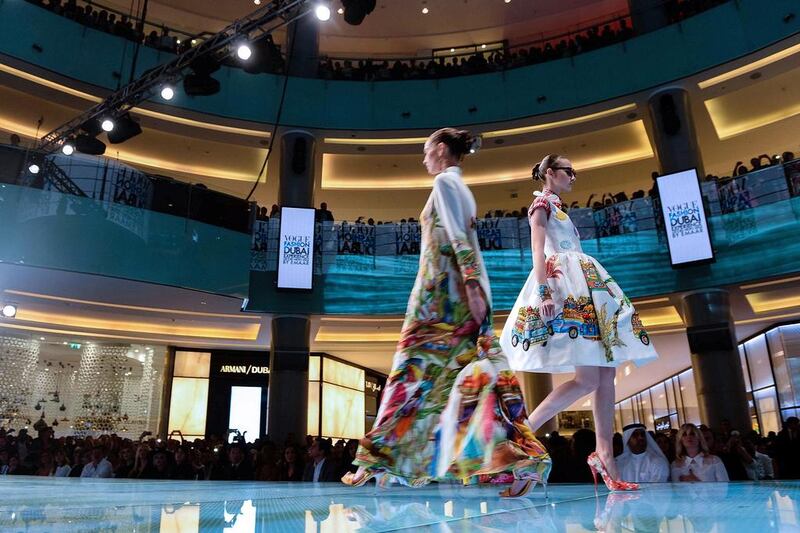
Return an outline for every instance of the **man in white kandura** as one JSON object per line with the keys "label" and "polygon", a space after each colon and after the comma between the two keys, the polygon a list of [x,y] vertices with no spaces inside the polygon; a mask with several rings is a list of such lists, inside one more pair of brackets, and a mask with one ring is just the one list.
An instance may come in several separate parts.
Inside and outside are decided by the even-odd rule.
{"label": "man in white kandura", "polygon": [[668,481],[670,469],[668,461],[658,445],[646,430],[644,424],[631,424],[623,428],[623,436],[624,452],[616,458],[617,467],[622,480],[630,482],[644,483],[653,482],[664,482]]}

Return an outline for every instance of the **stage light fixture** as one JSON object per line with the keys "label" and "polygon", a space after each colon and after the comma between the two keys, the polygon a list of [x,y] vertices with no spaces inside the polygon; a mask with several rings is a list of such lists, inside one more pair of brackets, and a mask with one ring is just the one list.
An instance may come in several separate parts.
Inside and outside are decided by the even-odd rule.
{"label": "stage light fixture", "polygon": [[319,20],[324,22],[329,20],[331,16],[331,12],[330,7],[324,4],[318,4],[315,8],[315,14],[318,19]]}
{"label": "stage light fixture", "polygon": [[114,128],[115,125],[113,120],[109,119],[104,119],[101,124],[101,127],[103,131],[107,132],[111,132]]}
{"label": "stage light fixture", "polygon": [[63,154],[69,156],[73,154],[75,149],[74,145],[70,142],[65,142],[62,146],[61,150]]}
{"label": "stage light fixture", "polygon": [[237,47],[237,51],[236,53],[239,59],[247,61],[252,55],[252,50],[249,45],[245,44],[241,44]]}
{"label": "stage light fixture", "polygon": [[358,25],[363,22],[364,18],[374,10],[376,6],[376,0],[342,0],[342,4],[344,11],[344,18],[347,23],[353,25]]}
{"label": "stage light fixture", "polygon": [[12,318],[16,317],[17,311],[17,306],[12,304],[7,304],[3,306],[2,311],[2,315],[6,318]]}
{"label": "stage light fixture", "polygon": [[185,93],[189,96],[208,96],[213,95],[219,92],[221,87],[219,81],[207,74],[188,74],[183,81],[183,88]]}
{"label": "stage light fixture", "polygon": [[[83,134],[76,137],[75,142],[75,148],[78,152],[89,155],[103,155],[106,150],[106,144],[95,137],[85,134]],[[109,136],[113,134],[110,131]]]}
{"label": "stage light fixture", "polygon": [[30,173],[35,175],[39,173],[40,172],[40,168],[37,164],[33,163],[29,165],[28,169]]}
{"label": "stage light fixture", "polygon": [[137,122],[133,120],[129,113],[126,113],[118,118],[114,130],[108,133],[108,139],[111,144],[118,144],[126,141],[142,133],[141,127]]}
{"label": "stage light fixture", "polygon": [[83,132],[91,136],[96,136],[100,134],[103,130],[102,125],[100,120],[96,119],[89,119],[79,127]]}

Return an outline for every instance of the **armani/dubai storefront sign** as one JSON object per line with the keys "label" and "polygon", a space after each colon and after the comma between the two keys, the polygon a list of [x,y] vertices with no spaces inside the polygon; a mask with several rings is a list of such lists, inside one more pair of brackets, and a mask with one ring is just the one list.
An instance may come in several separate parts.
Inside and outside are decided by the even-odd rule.
{"label": "armani/dubai storefront sign", "polygon": [[239,374],[247,375],[256,374],[270,374],[269,367],[265,366],[245,365],[221,365],[218,373]]}

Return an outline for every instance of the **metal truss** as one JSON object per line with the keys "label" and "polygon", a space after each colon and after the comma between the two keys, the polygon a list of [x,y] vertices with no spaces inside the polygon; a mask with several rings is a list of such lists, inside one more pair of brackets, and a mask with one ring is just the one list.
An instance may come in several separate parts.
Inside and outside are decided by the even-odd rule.
{"label": "metal truss", "polygon": [[107,116],[114,116],[124,113],[152,96],[161,85],[175,82],[184,76],[184,72],[199,58],[230,55],[239,41],[253,41],[310,13],[314,9],[309,0],[272,0],[250,14],[235,21],[222,30],[206,39],[200,44],[179,55],[169,62],[145,72],[137,79],[108,96],[100,103],[43,136],[35,150],[43,155],[56,151],[66,139],[77,132],[87,122]]}

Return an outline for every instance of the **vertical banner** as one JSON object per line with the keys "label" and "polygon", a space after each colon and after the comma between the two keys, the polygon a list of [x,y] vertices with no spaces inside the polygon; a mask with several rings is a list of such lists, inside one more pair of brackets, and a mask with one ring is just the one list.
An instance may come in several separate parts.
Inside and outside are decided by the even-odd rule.
{"label": "vertical banner", "polygon": [[658,177],[658,187],[662,211],[664,218],[672,267],[689,265],[694,263],[712,261],[714,258],[704,205],[696,169],[685,171]]}
{"label": "vertical banner", "polygon": [[295,208],[285,207],[281,209],[280,224],[280,233],[278,263],[278,277],[277,288],[282,289],[312,289],[315,212],[314,208]]}

